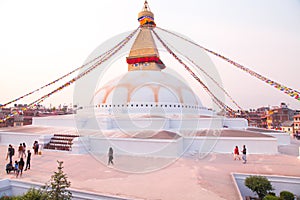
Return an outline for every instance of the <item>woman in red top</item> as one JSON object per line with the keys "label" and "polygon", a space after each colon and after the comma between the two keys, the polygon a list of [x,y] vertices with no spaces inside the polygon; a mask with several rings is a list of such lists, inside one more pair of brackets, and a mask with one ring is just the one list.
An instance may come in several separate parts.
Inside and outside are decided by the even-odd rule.
{"label": "woman in red top", "polygon": [[241,159],[239,155],[239,150],[237,145],[234,150],[234,160],[241,160]]}

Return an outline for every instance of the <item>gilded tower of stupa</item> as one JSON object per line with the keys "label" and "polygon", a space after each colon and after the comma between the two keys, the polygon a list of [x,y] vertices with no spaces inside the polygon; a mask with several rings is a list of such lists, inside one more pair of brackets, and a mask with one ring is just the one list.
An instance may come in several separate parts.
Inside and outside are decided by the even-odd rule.
{"label": "gilded tower of stupa", "polygon": [[127,58],[128,67],[128,71],[139,70],[161,70],[165,68],[165,66],[161,60],[160,61],[159,53],[155,44],[154,39],[151,33],[151,29],[155,28],[156,25],[154,21],[154,15],[150,9],[147,1],[145,1],[143,9],[138,15],[138,20],[140,24],[140,32],[139,32]]}

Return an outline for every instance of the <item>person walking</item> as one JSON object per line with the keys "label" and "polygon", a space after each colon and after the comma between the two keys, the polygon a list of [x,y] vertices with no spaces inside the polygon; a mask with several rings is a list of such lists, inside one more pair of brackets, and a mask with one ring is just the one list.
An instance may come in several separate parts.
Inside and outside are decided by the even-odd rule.
{"label": "person walking", "polygon": [[24,171],[26,171],[28,169],[30,169],[31,153],[29,149],[27,152],[27,157],[25,170]]}
{"label": "person walking", "polygon": [[19,173],[19,166],[18,168],[19,164],[18,166],[18,161],[15,161],[14,168],[15,174],[16,172],[16,177],[18,177]]}
{"label": "person walking", "polygon": [[239,155],[239,150],[237,145],[234,150],[234,160],[241,160],[241,159]]}
{"label": "person walking", "polygon": [[18,148],[18,153],[19,155],[18,156],[19,158],[23,158],[23,146],[21,142]]}
{"label": "person walking", "polygon": [[22,175],[22,174],[25,163],[22,157],[21,157],[19,162],[18,163],[18,167],[20,174],[20,178]]}
{"label": "person walking", "polygon": [[12,164],[12,157],[13,157],[15,153],[15,149],[13,148],[11,144],[9,144],[7,155],[6,160],[9,158],[9,160]]}
{"label": "person walking", "polygon": [[247,160],[246,153],[247,155],[247,150],[245,145],[243,145],[243,148],[242,152],[243,156],[242,154],[243,164],[246,164]]}
{"label": "person walking", "polygon": [[22,145],[23,147],[23,154],[25,157],[26,159],[26,145],[24,141]]}
{"label": "person walking", "polygon": [[33,145],[34,153],[36,155],[38,155],[39,146],[38,141],[35,141]]}
{"label": "person walking", "polygon": [[113,162],[113,150],[111,146],[109,149],[108,155],[109,159],[108,161],[108,165],[113,164],[111,165],[115,164]]}

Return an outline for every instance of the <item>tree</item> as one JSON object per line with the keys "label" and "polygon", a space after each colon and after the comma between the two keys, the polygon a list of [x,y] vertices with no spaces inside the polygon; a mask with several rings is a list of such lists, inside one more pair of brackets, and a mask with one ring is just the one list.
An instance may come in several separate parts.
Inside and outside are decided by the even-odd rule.
{"label": "tree", "polygon": [[257,194],[260,199],[263,199],[270,191],[274,190],[270,182],[266,177],[260,176],[250,176],[245,179],[245,186],[246,186],[251,190]]}
{"label": "tree", "polygon": [[53,173],[55,174],[51,176],[50,184],[46,184],[44,188],[47,195],[47,200],[71,200],[72,196],[72,193],[68,190],[66,190],[70,187],[71,183],[71,182],[67,180],[67,176],[63,171],[63,165],[62,167],[63,161],[57,161],[58,165],[58,171]]}
{"label": "tree", "polygon": [[267,195],[262,199],[265,200],[282,200],[278,197],[273,195]]}
{"label": "tree", "polygon": [[284,200],[294,200],[294,194],[288,191],[281,191],[280,194],[280,198]]}
{"label": "tree", "polygon": [[39,189],[32,188],[30,189],[22,196],[16,199],[25,200],[46,200],[47,198],[47,194],[43,190]]}

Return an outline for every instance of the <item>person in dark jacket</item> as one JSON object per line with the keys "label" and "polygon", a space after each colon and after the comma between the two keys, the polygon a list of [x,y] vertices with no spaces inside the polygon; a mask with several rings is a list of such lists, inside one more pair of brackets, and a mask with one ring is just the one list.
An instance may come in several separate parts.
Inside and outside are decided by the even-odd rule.
{"label": "person in dark jacket", "polygon": [[108,161],[108,165],[113,164],[111,165],[115,164],[113,162],[113,150],[111,146],[109,149],[108,155],[109,159]]}
{"label": "person in dark jacket", "polygon": [[247,160],[246,155],[247,154],[247,150],[245,145],[243,145],[243,149],[242,152],[243,156],[242,154],[243,164],[246,164]]}
{"label": "person in dark jacket", "polygon": [[27,155],[26,166],[24,171],[27,171],[25,170],[30,169],[31,153],[30,150],[27,150]]}
{"label": "person in dark jacket", "polygon": [[38,141],[35,141],[33,145],[34,153],[36,155],[38,155],[39,146]]}
{"label": "person in dark jacket", "polygon": [[21,177],[22,175],[22,174],[25,163],[22,157],[21,157],[19,162],[18,163],[18,167],[20,175]]}
{"label": "person in dark jacket", "polygon": [[8,174],[12,171],[14,171],[14,166],[13,168],[12,162],[9,162],[6,166],[6,173]]}
{"label": "person in dark jacket", "polygon": [[13,157],[15,153],[15,149],[13,148],[11,144],[9,144],[7,155],[7,159],[9,156],[9,162],[13,163],[12,162],[12,157]]}

